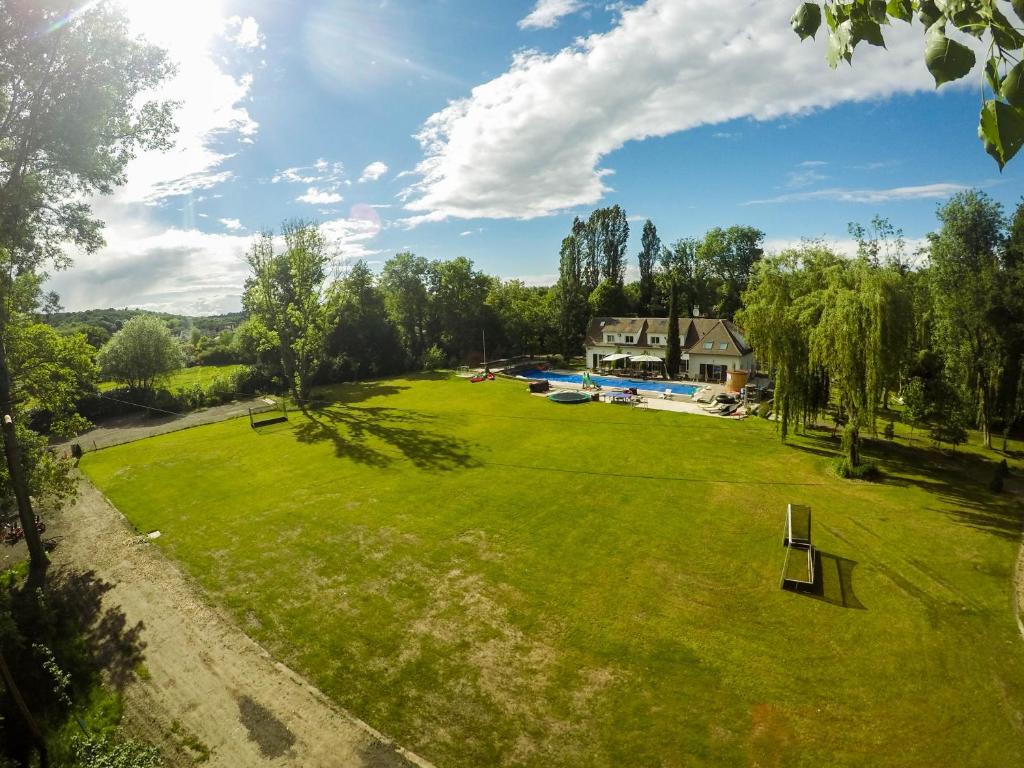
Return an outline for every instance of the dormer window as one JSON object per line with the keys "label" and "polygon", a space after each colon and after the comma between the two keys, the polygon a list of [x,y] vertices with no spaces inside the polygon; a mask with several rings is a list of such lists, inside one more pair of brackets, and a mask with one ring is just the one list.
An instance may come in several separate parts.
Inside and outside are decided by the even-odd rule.
{"label": "dormer window", "polygon": [[709,341],[707,341],[703,343],[703,348],[707,350],[712,350],[713,348],[713,342]]}
{"label": "dormer window", "polygon": [[628,344],[630,344],[634,343],[634,336],[630,335],[626,335],[624,338],[624,342]]}
{"label": "dormer window", "polygon": [[727,350],[728,348],[728,343],[726,342],[720,342],[718,348],[720,350]]}
{"label": "dormer window", "polygon": [[606,343],[614,343],[615,341],[615,335],[613,334],[606,334]]}
{"label": "dormer window", "polygon": [[661,342],[660,337],[658,336],[651,336],[650,339],[651,344],[660,344]]}

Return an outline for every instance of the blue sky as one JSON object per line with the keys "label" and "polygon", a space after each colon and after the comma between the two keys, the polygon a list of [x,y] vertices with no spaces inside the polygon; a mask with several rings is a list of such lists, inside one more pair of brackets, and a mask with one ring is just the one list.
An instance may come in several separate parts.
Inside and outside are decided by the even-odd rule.
{"label": "blue sky", "polygon": [[558,248],[574,215],[617,202],[634,218],[631,257],[638,249],[643,218],[652,218],[665,242],[734,223],[761,227],[772,250],[807,237],[824,237],[849,250],[847,224],[883,214],[915,241],[935,227],[935,207],[959,189],[978,186],[1012,209],[1022,193],[1020,159],[1000,174],[977,140],[978,78],[936,92],[923,63],[920,27],[893,26],[886,51],[859,47],[854,67],[833,72],[824,64],[824,38],[801,43],[788,27],[789,5],[715,0],[651,0],[629,4],[572,0],[529,0],[483,3],[466,0],[321,0],[314,2],[183,0],[174,4],[120,0],[136,31],[168,49],[180,72],[161,94],[180,101],[178,147],[166,156],[141,155],[130,167],[128,186],[94,205],[107,224],[108,247],[52,280],[68,308],[127,306],[198,313],[238,310],[245,269],[241,258],[254,232],[297,216],[319,220],[343,260],[365,259],[375,266],[400,249],[431,258],[468,257],[489,273],[545,284],[557,271]]}

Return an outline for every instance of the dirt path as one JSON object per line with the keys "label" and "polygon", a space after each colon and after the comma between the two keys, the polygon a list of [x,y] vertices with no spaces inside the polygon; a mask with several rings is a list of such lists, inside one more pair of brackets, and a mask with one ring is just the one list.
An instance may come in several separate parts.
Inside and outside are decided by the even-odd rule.
{"label": "dirt path", "polygon": [[322,694],[266,652],[203,599],[194,584],[152,544],[140,537],[102,494],[83,478],[78,502],[54,518],[61,542],[53,554],[54,566],[66,565],[95,571],[98,577],[117,585],[104,596],[104,605],[120,606],[129,626],[143,622],[145,679],[130,683],[125,696],[125,721],[130,730],[162,746],[170,765],[187,766],[202,762],[210,766],[277,766],[385,768],[429,767],[429,763],[393,745],[368,726],[332,705]]}

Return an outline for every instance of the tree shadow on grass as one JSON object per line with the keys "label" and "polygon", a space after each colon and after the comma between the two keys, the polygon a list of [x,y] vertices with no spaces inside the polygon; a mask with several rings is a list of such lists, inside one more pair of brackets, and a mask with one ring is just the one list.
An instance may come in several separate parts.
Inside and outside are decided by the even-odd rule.
{"label": "tree shadow on grass", "polygon": [[391,380],[371,380],[367,381],[349,382],[316,387],[312,405],[319,406],[338,403],[349,404],[361,402],[377,397],[384,397],[398,394],[410,388],[405,385],[401,385]]}
{"label": "tree shadow on grass", "polygon": [[844,608],[863,610],[867,609],[856,596],[853,589],[853,570],[858,562],[820,550],[816,550],[814,585],[788,585],[783,588],[788,591]]}
{"label": "tree shadow on grass", "polygon": [[[949,453],[929,445],[907,445],[901,442],[866,438],[861,446],[863,459],[877,463],[883,475],[876,481],[880,486],[921,488],[953,508],[926,508],[949,516],[959,523],[1015,541],[1021,536],[1021,508],[1006,494],[995,494],[987,487],[998,462],[968,451]],[[809,432],[789,445],[795,449],[821,456],[836,458],[842,456],[838,438],[833,439],[827,433]]]}
{"label": "tree shadow on grass", "polygon": [[95,664],[105,671],[111,684],[119,690],[132,679],[139,663],[143,661],[145,644],[141,637],[145,625],[140,621],[131,626],[119,606],[102,606],[103,596],[115,586],[98,578],[95,572],[61,568],[52,574],[47,585],[47,601],[59,616],[70,618],[79,629],[83,643],[89,648]]}
{"label": "tree shadow on grass", "polygon": [[391,465],[397,457],[367,443],[372,439],[394,449],[403,458],[422,470],[445,471],[478,466],[479,462],[472,457],[467,443],[431,430],[427,427],[436,417],[415,412],[385,407],[359,407],[333,405],[318,409],[308,408],[302,412],[295,433],[300,442],[312,443],[327,440],[333,441],[338,457],[381,468]]}

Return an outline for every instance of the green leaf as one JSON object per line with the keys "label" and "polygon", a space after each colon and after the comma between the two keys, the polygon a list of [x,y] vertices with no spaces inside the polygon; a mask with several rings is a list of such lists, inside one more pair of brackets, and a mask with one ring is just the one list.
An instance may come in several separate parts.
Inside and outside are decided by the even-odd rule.
{"label": "green leaf", "polygon": [[1017,16],[1024,22],[1024,0],[1012,0],[1012,6]]}
{"label": "green leaf", "polygon": [[[887,14],[891,17],[910,23],[913,17],[913,8],[910,0],[890,0],[886,7]],[[1024,2],[1024,0],[1019,1]]]}
{"label": "green leaf", "polygon": [[1002,83],[1002,78],[999,73],[998,66],[999,59],[993,56],[986,62],[985,69],[986,78],[992,91],[997,94],[1001,93]]}
{"label": "green leaf", "polygon": [[1012,106],[1019,109],[1024,108],[1024,62],[1018,62],[1008,73],[997,92]]}
{"label": "green leaf", "polygon": [[791,26],[802,41],[808,37],[814,37],[821,23],[821,10],[817,3],[809,2],[805,2],[798,7],[791,19]]}
{"label": "green leaf", "polygon": [[885,0],[869,0],[867,7],[868,17],[879,25],[888,24],[887,7]]}
{"label": "green leaf", "polygon": [[863,18],[853,19],[851,34],[851,46],[854,46],[862,40],[876,46],[885,47],[884,39],[879,24],[869,19]]}
{"label": "green leaf", "polygon": [[926,28],[930,28],[934,24],[942,19],[943,15],[936,5],[932,0],[923,0],[920,4],[918,10],[918,17],[921,22]]}
{"label": "green leaf", "polygon": [[993,4],[991,11],[992,15],[991,32],[992,36],[997,45],[1006,50],[1016,50],[1024,46],[1024,37],[1013,26],[1003,13]]}
{"label": "green leaf", "polygon": [[826,59],[830,67],[836,69],[840,60],[850,61],[852,57],[851,35],[852,21],[845,21],[836,27],[829,35]]}
{"label": "green leaf", "polygon": [[828,26],[831,31],[835,30],[840,20],[837,19],[830,5],[825,5],[824,12],[825,19]]}
{"label": "green leaf", "polygon": [[925,62],[928,69],[935,79],[937,87],[944,83],[962,78],[969,73],[976,61],[974,52],[962,44],[947,38],[941,28],[937,26],[929,30],[925,52]]}
{"label": "green leaf", "polygon": [[981,38],[984,33],[988,28],[988,24],[982,15],[976,8],[970,7],[956,12],[951,16],[951,20],[958,29],[977,38]]}
{"label": "green leaf", "polygon": [[1014,156],[1024,142],[1024,113],[1001,101],[987,100],[983,106],[980,117],[978,133],[987,153],[995,159],[1001,170]]}

